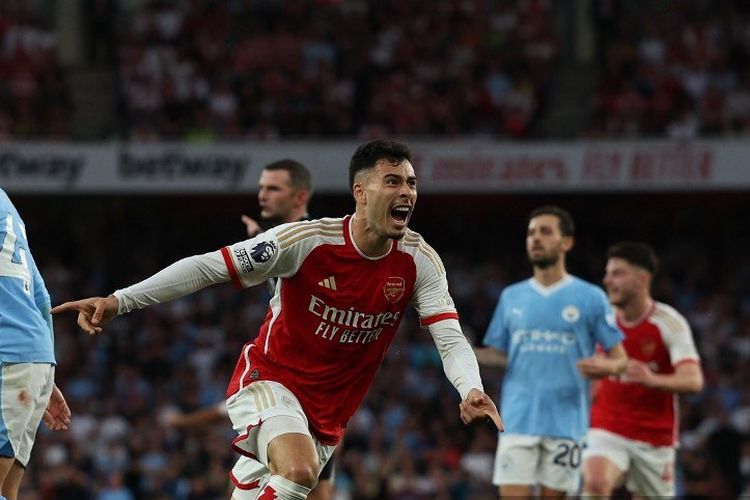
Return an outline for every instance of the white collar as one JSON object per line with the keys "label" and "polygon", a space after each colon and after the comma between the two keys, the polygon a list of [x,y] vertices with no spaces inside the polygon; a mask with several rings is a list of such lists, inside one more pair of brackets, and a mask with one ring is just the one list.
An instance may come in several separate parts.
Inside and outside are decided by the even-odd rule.
{"label": "white collar", "polygon": [[393,248],[394,241],[391,239],[391,246],[383,255],[377,256],[372,257],[364,254],[358,246],[355,240],[353,233],[353,223],[357,213],[353,213],[349,221],[349,234],[352,245],[357,253],[362,257],[368,260],[372,260],[373,261],[381,259],[385,257],[390,253]]}
{"label": "white collar", "polygon": [[530,286],[539,293],[544,296],[547,297],[569,284],[573,281],[573,277],[567,273],[565,276],[556,282],[548,286],[544,285],[533,277],[529,279]]}

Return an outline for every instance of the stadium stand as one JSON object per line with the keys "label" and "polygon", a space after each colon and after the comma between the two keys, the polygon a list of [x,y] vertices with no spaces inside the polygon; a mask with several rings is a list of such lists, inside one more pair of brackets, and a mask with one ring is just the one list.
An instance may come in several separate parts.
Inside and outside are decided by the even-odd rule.
{"label": "stadium stand", "polygon": [[750,125],[750,92],[747,65],[750,49],[746,33],[750,22],[750,12],[743,2],[720,1],[714,2],[686,1],[666,4],[635,5],[627,2],[597,2],[604,5],[614,4],[615,8],[597,18],[601,54],[598,81],[593,99],[594,114],[587,134],[596,137],[624,137],[660,136],[687,138],[726,135],[746,136]]}
{"label": "stadium stand", "polygon": [[554,63],[558,43],[551,28],[550,8],[546,2],[448,2],[437,8],[425,8],[426,2],[387,1],[377,2],[237,2],[214,5],[210,2],[155,2],[129,12],[120,24],[119,48],[120,99],[126,118],[122,135],[135,139],[162,138],[196,140],[252,138],[257,139],[297,136],[325,136],[390,134],[401,135],[448,135],[482,134],[520,138],[529,135],[533,123],[544,110],[550,66]]}
{"label": "stadium stand", "polygon": [[13,9],[0,9],[0,140],[7,140],[12,137],[31,138],[63,139],[68,136],[68,115],[70,104],[66,91],[64,73],[57,58],[57,38],[48,16],[44,17],[35,10],[18,7]]}

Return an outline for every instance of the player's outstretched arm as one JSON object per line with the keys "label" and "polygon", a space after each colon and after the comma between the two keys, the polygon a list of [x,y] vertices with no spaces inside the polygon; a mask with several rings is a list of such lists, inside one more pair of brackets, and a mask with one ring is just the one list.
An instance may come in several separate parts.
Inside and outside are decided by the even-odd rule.
{"label": "player's outstretched arm", "polygon": [[52,311],[55,314],[68,311],[75,311],[79,312],[78,323],[83,330],[92,335],[101,333],[103,324],[112,320],[115,316],[156,304],[165,303],[195,292],[208,286],[229,281],[229,272],[220,251],[201,254],[179,260],[146,279],[129,287],[116,291],[108,297],[95,297],[67,303],[55,307]]}
{"label": "player's outstretched arm", "polygon": [[43,416],[43,421],[48,428],[54,431],[63,430],[67,430],[70,423],[71,412],[63,395],[55,383],[47,407]]}
{"label": "player's outstretched arm", "polygon": [[504,427],[498,411],[492,399],[486,394],[478,389],[471,389],[466,398],[459,404],[460,412],[460,417],[465,424],[469,424],[479,419],[483,419],[487,418],[491,419],[501,433]]}
{"label": "player's outstretched arm", "polygon": [[93,297],[76,301],[67,302],[57,306],[51,310],[52,314],[57,314],[72,311],[78,312],[78,316],[77,323],[83,330],[91,335],[95,335],[102,332],[102,325],[110,321],[115,318],[118,312],[118,299],[113,295],[106,297]]}

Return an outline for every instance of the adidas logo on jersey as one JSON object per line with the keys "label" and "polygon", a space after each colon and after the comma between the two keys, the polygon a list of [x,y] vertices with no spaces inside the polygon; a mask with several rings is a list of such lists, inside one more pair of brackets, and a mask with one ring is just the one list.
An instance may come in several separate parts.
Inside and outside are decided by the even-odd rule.
{"label": "adidas logo on jersey", "polygon": [[334,276],[329,276],[331,277],[326,278],[318,283],[318,285],[319,285],[332,290],[336,292],[337,288]]}

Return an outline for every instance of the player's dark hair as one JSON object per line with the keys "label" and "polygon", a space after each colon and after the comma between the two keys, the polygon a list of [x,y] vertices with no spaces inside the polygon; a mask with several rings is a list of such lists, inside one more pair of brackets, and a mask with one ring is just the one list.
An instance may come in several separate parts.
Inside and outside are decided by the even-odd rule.
{"label": "player's dark hair", "polygon": [[653,248],[648,244],[643,242],[623,241],[610,246],[607,252],[607,258],[619,258],[624,260],[633,265],[643,268],[652,275],[657,273],[659,266],[659,260]]}
{"label": "player's dark hair", "polygon": [[384,140],[374,140],[358,147],[352,156],[349,167],[349,185],[353,188],[355,176],[361,171],[375,167],[378,161],[385,160],[393,164],[398,164],[405,160],[411,161],[411,152],[408,146],[394,141]]}
{"label": "player's dark hair", "polygon": [[297,161],[290,159],[283,159],[271,163],[265,166],[264,170],[274,171],[281,170],[287,171],[289,173],[290,183],[294,189],[302,189],[312,193],[312,178],[310,172],[304,165]]}
{"label": "player's dark hair", "polygon": [[557,206],[549,205],[536,208],[532,211],[528,217],[527,224],[534,218],[543,215],[552,215],[558,218],[560,231],[563,236],[573,237],[575,233],[575,225],[571,214],[567,211]]}

